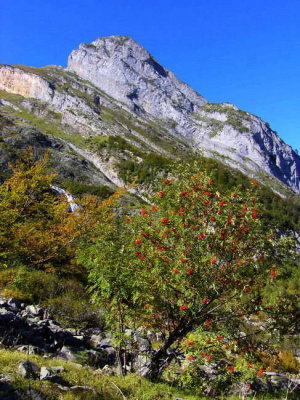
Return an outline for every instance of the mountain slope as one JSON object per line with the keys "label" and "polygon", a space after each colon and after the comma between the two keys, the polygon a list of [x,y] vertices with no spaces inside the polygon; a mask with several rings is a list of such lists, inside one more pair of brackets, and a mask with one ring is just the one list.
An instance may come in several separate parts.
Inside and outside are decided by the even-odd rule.
{"label": "mountain slope", "polygon": [[[186,84],[177,79],[174,74],[159,65],[146,50],[129,37],[113,36],[106,38],[100,38],[90,44],[82,44],[70,54],[67,68],[52,66],[41,68],[0,65],[1,113],[8,119],[28,124],[42,131],[71,143],[73,152],[79,149],[80,156],[94,161],[94,165],[116,185],[124,183],[124,176],[120,178],[120,166],[133,160],[136,164],[140,164],[148,153],[158,154],[169,159],[180,158],[196,153],[217,159],[238,169],[250,176],[260,179],[282,194],[286,191],[281,181],[295,192],[300,194],[300,158],[292,148],[284,143],[276,133],[259,118],[228,103],[215,104],[210,103]],[[110,148],[107,144],[108,137],[120,136],[125,140],[122,151]]]}

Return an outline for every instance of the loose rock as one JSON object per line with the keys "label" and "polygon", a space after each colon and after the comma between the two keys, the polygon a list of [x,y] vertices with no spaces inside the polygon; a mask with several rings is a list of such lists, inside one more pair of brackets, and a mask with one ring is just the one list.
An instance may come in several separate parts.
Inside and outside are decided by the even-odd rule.
{"label": "loose rock", "polygon": [[25,361],[25,362],[20,363],[18,367],[18,374],[24,378],[37,378],[37,377],[39,373],[39,367],[35,364],[29,361]]}
{"label": "loose rock", "polygon": [[42,367],[40,371],[40,380],[42,381],[46,380],[51,381],[57,381],[61,378],[59,376],[52,368]]}

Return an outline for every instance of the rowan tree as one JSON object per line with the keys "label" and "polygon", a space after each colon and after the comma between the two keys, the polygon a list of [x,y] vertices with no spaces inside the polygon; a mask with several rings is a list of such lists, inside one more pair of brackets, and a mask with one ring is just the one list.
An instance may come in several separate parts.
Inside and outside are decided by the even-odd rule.
{"label": "rowan tree", "polygon": [[183,172],[175,179],[165,179],[152,201],[153,205],[144,207],[135,215],[126,217],[123,224],[118,224],[118,231],[109,232],[105,241],[100,241],[84,253],[84,261],[90,271],[91,287],[95,298],[102,304],[111,320],[122,321],[121,327],[128,325],[163,332],[161,346],[151,354],[149,363],[144,367],[143,374],[153,380],[157,379],[174,358],[183,339],[196,328],[223,334],[228,339],[237,339],[250,317],[258,316],[263,309],[260,291],[269,279],[276,279],[278,265],[284,261],[286,249],[277,236],[263,226],[260,216],[261,210],[253,190],[249,189],[243,193],[237,190],[221,194],[215,187],[214,181],[204,173]]}

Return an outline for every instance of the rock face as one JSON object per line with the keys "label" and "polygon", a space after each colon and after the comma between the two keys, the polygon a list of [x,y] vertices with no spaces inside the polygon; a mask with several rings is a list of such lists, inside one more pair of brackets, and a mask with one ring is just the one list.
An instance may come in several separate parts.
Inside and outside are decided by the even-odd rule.
{"label": "rock face", "polygon": [[14,67],[8,66],[1,66],[1,72],[0,89],[5,90],[9,92],[21,95],[25,97],[40,98],[45,101],[51,102],[54,92],[54,87],[49,83],[37,75],[24,72],[23,70]]}
{"label": "rock face", "polygon": [[107,38],[101,38],[89,44],[82,43],[78,50],[74,50],[69,57],[67,70],[75,72],[81,77],[90,81],[114,98],[130,106],[134,112],[142,111],[156,118],[180,119],[182,112],[193,112],[196,107],[206,103],[206,100],[187,85],[179,80],[170,72],[163,67],[152,57],[150,53],[129,37],[112,36]]}
{"label": "rock face", "polygon": [[113,97],[125,103],[135,112],[143,112],[149,117],[173,120],[177,132],[197,147],[203,149],[208,156],[215,152],[232,159],[230,165],[236,165],[245,172],[249,169],[257,172],[264,170],[286,183],[296,191],[300,193],[300,157],[287,145],[259,118],[248,113],[240,114],[236,107],[227,103],[212,107],[204,107],[208,101],[187,85],[176,78],[174,74],[168,71],[158,64],[146,50],[130,38],[115,36],[106,38],[100,38],[90,44],[81,44],[78,50],[74,50],[69,56],[67,69],[90,81]]}
{"label": "rock face", "polygon": [[[228,103],[212,104],[186,84],[177,79],[173,73],[167,70],[156,61],[147,50],[130,38],[122,36],[113,36],[98,39],[90,44],[84,43],[70,54],[67,68],[52,66],[40,68],[0,65],[0,112],[13,126],[21,115],[21,125],[25,121],[41,132],[60,137],[64,136],[64,143],[69,142],[78,157],[89,159],[99,172],[115,184],[122,184],[122,180],[118,174],[118,166],[120,162],[132,160],[139,164],[143,159],[143,154],[151,152],[158,153],[171,158],[181,158],[184,153],[195,153],[214,158],[266,183],[275,191],[284,193],[283,183],[295,192],[300,194],[300,157],[291,147],[284,143],[270,127],[258,117],[243,111]],[[144,153],[136,158],[130,149],[118,154],[96,144],[109,136],[120,136]],[[74,134],[82,137],[81,143],[74,142]],[[97,146],[89,147],[91,142]],[[63,148],[66,155],[66,143]]]}

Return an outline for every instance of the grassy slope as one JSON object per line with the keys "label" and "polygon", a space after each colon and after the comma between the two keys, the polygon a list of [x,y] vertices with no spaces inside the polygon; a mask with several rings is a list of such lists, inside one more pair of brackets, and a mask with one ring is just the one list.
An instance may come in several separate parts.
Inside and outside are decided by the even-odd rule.
{"label": "grassy slope", "polygon": [[[55,359],[45,359],[36,355],[28,355],[16,351],[0,350],[0,369],[2,373],[12,376],[11,384],[15,387],[25,390],[30,387],[45,395],[49,400],[56,399],[71,400],[75,399],[94,400],[119,400],[126,398],[132,400],[156,400],[154,399],[168,400],[179,397],[191,400],[200,399],[179,391],[172,387],[164,384],[154,384],[133,374],[127,376],[123,378],[119,377],[110,377],[106,375],[95,375],[90,367],[81,367],[80,365]],[[89,386],[96,390],[98,395],[86,392],[82,394],[69,393],[61,391],[56,384],[51,382],[20,378],[16,373],[19,362],[29,360],[40,366],[54,367],[55,366],[63,366],[65,370],[60,376],[71,386],[74,385]]]}
{"label": "grassy slope", "polygon": [[[172,400],[178,398],[186,400],[201,400],[214,399],[210,397],[194,396],[191,393],[185,392],[164,383],[152,383],[134,374],[130,374],[125,377],[113,377],[106,375],[97,375],[90,367],[83,367],[77,364],[56,359],[46,359],[37,355],[29,355],[15,351],[4,350],[0,350],[0,370],[2,374],[9,375],[11,378],[10,384],[14,387],[23,390],[30,388],[34,389],[41,393],[48,400]],[[28,360],[34,362],[40,367],[43,366],[49,367],[62,366],[65,371],[60,374],[63,379],[70,386],[74,385],[88,386],[96,390],[97,394],[90,392],[77,393],[65,392],[59,389],[56,383],[22,378],[17,375],[18,364]],[[257,397],[253,394],[250,399],[270,400],[275,398],[274,396],[264,395]],[[226,397],[221,396],[217,399],[236,400],[239,398],[234,396]]]}

